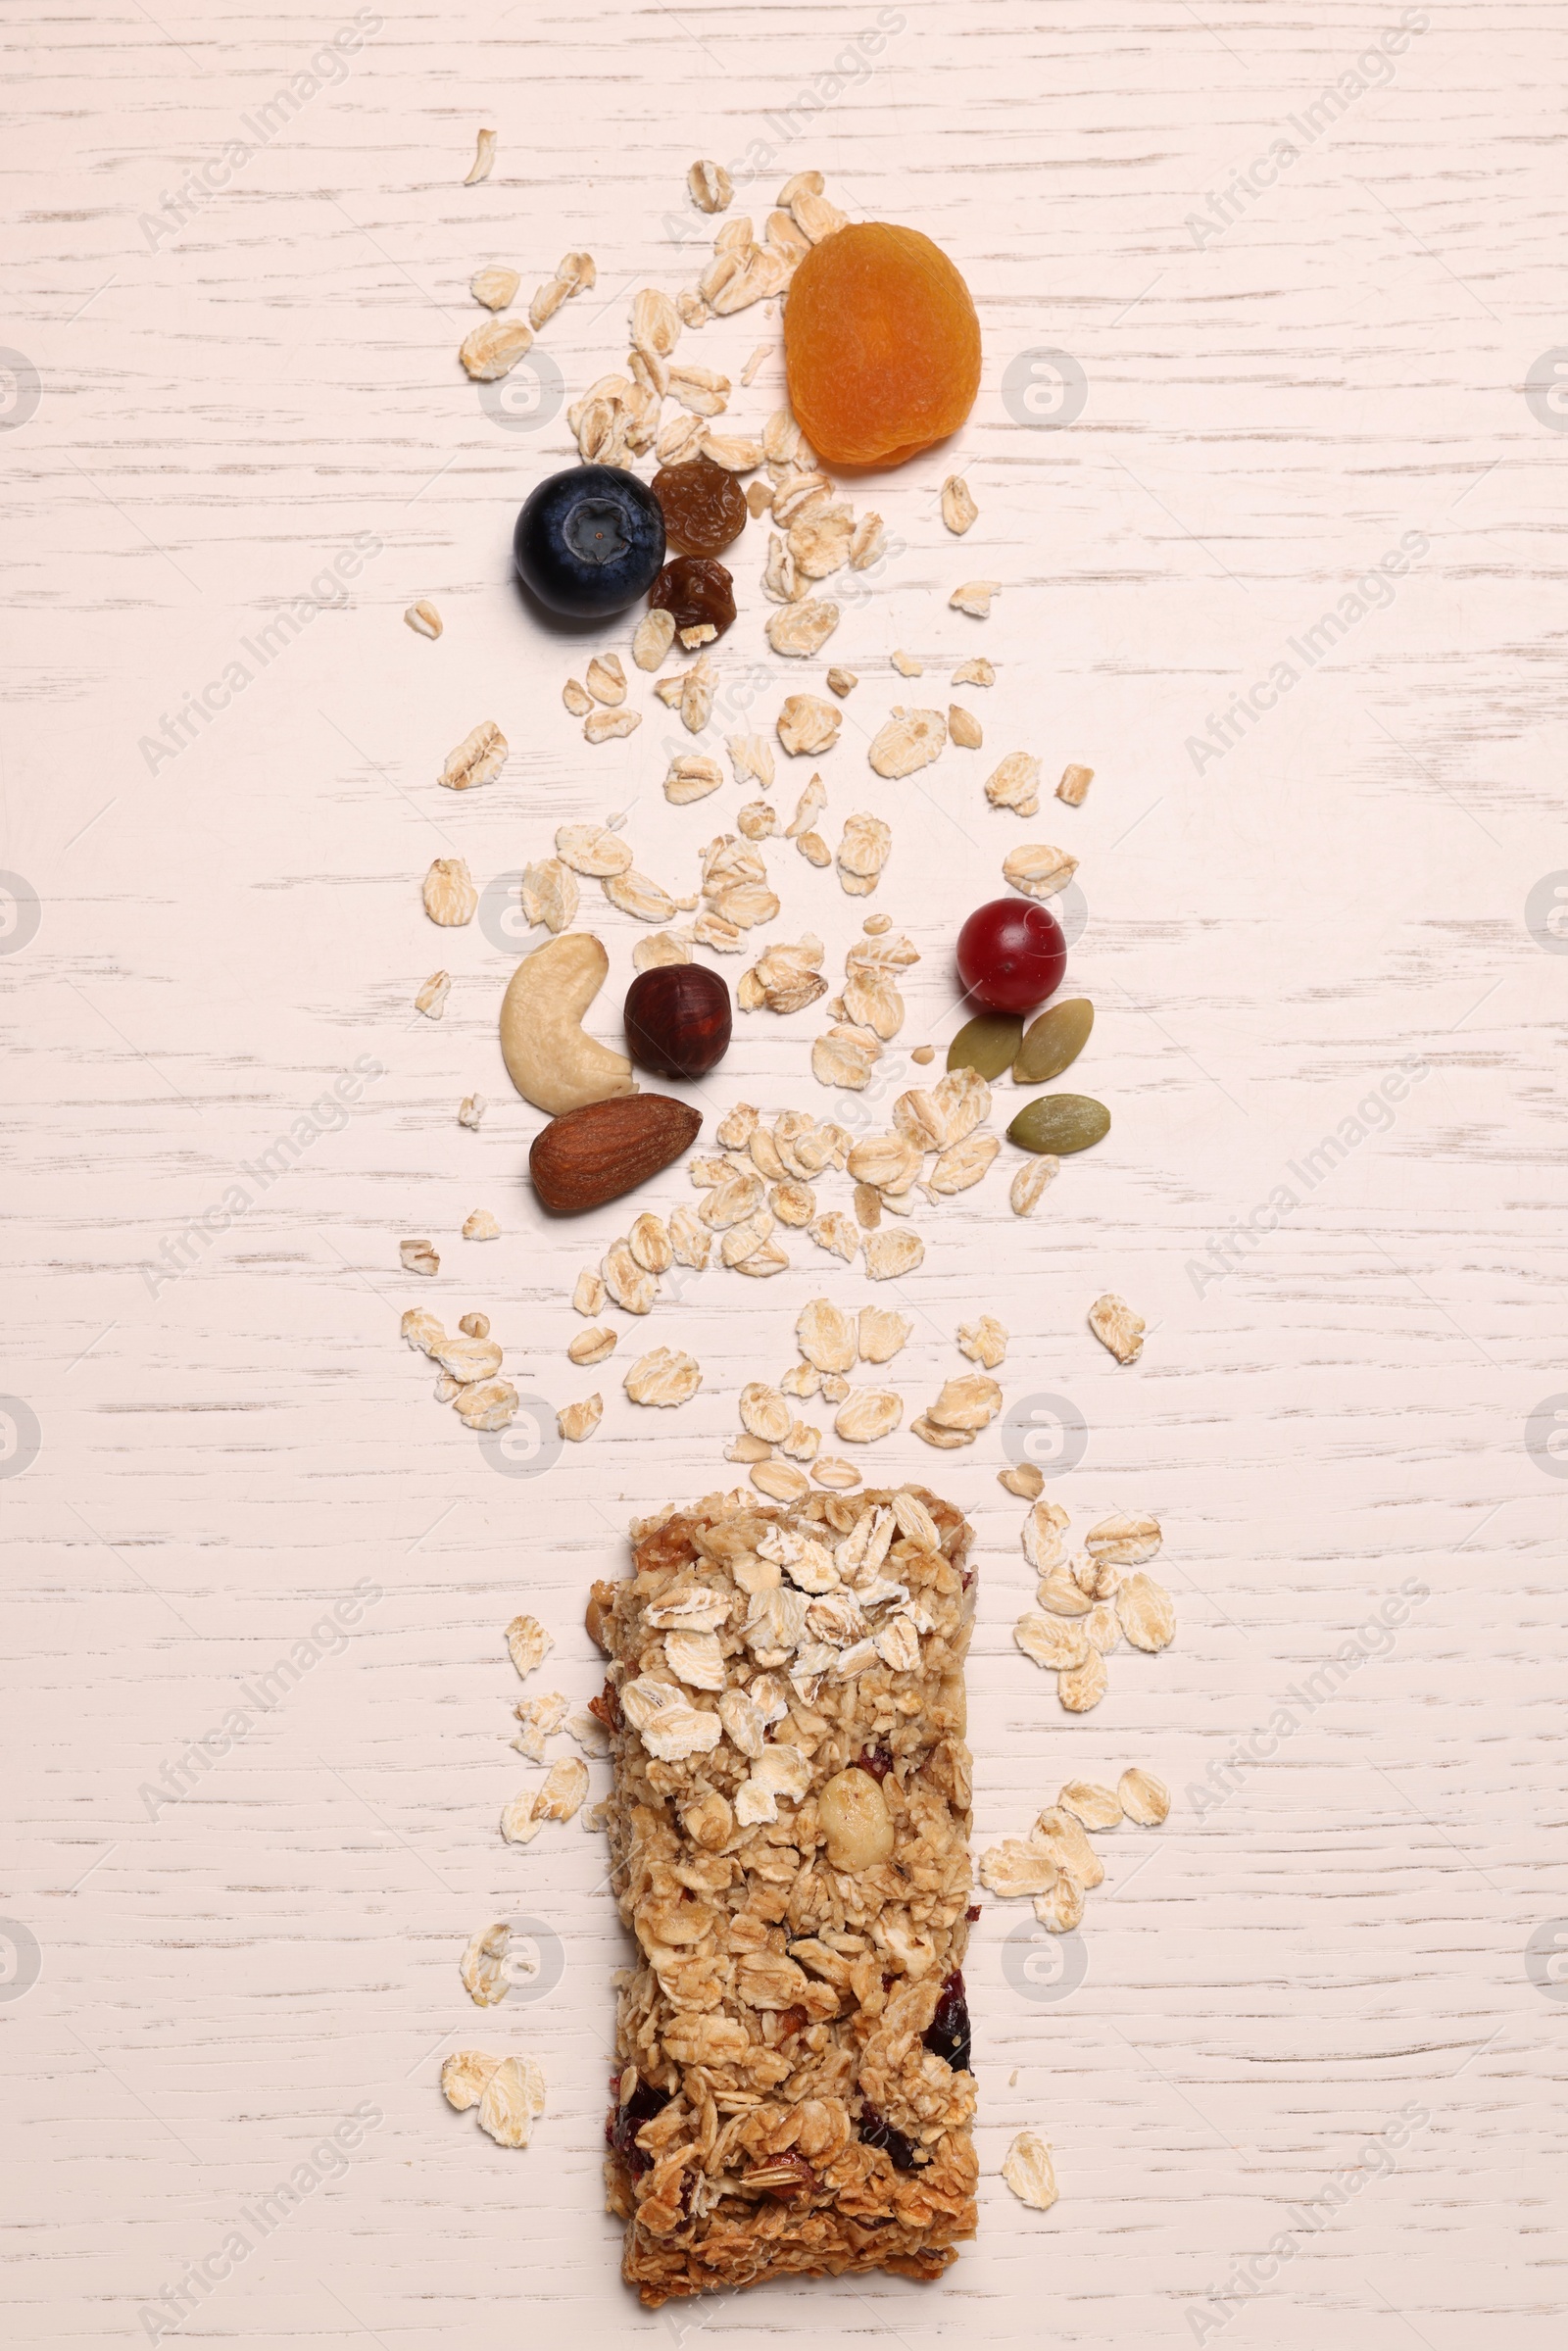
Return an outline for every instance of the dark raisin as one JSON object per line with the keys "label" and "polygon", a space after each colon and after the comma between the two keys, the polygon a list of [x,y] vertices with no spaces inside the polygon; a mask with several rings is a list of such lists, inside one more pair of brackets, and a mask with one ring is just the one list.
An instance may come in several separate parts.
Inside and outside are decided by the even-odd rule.
{"label": "dark raisin", "polygon": [[635,2144],[637,2131],[669,2102],[669,2094],[648,2082],[640,2082],[625,2104],[612,2110],[606,2125],[606,2144],[623,2157],[633,2178],[639,2178],[652,2168],[653,2158]]}
{"label": "dark raisin", "polygon": [[858,2136],[861,2142],[887,2152],[895,2169],[902,2172],[911,2171],[915,2165],[915,2152],[911,2141],[903,2133],[887,2124],[877,2109],[868,2102],[863,2102],[861,2116],[858,2126]]}
{"label": "dark raisin", "polygon": [[970,1924],[976,1923],[982,1915],[982,1907],[978,1904],[971,1904],[966,1910],[965,1915],[966,1921]]}
{"label": "dark raisin", "polygon": [[800,2033],[809,2021],[808,2009],[795,2003],[778,2014],[778,2035],[781,2043],[790,2039]]}
{"label": "dark raisin", "polygon": [[704,455],[694,460],[657,472],[651,487],[663,513],[667,541],[674,547],[695,556],[708,557],[719,554],[739,537],[747,522],[749,513],[745,493],[736,475]]}
{"label": "dark raisin", "polygon": [[932,2024],[923,2036],[923,2046],[945,2059],[955,2071],[971,2071],[971,2029],[962,1973],[955,1969],[945,1980]]}
{"label": "dark raisin", "polygon": [[707,623],[721,637],[734,621],[736,613],[731,574],[720,563],[696,556],[681,556],[666,563],[654,582],[649,594],[650,607],[670,610],[678,632]]}
{"label": "dark raisin", "polygon": [[862,1749],[857,1759],[857,1767],[871,1776],[880,1784],[894,1767],[894,1757],[889,1749],[880,1745],[873,1749]]}

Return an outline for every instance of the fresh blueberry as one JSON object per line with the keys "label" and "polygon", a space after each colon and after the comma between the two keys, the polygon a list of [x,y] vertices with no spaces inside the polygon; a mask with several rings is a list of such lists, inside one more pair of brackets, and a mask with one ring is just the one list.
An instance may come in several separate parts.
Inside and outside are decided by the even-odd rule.
{"label": "fresh blueberry", "polygon": [[662,510],[650,489],[630,472],[603,465],[583,465],[552,476],[533,490],[518,514],[513,550],[518,574],[539,602],[556,612],[584,619],[609,615],[627,609],[645,595],[665,562],[665,533]]}

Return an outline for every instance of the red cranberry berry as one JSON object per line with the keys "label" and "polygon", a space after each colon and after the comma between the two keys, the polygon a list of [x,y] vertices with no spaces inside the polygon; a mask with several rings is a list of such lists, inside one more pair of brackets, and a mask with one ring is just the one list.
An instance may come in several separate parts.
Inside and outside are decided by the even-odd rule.
{"label": "red cranberry berry", "polygon": [[956,955],[958,973],[967,997],[986,1010],[1016,1015],[1028,1012],[1051,996],[1061,983],[1066,963],[1066,943],[1059,924],[1044,906],[1013,897],[990,902],[970,914],[959,933]]}

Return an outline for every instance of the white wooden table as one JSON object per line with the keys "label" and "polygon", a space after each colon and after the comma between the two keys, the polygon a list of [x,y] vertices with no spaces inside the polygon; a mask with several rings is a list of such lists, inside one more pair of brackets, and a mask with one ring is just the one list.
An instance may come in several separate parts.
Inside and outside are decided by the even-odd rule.
{"label": "white wooden table", "polygon": [[[713,2339],[1534,2350],[1562,2342],[1562,177],[1550,15],[1511,0],[1108,11],[1082,1],[436,10],[387,0],[336,78],[296,77],[351,20],[233,1],[16,0],[3,29],[9,2339],[21,2346],[183,2340],[350,2346]],[[1112,1660],[1111,1690],[1072,1720],[1012,1647],[1029,1582],[997,1431],[939,1459],[906,1429],[879,1450],[893,1474],[930,1476],[976,1516],[984,1594],[972,1672],[980,1841],[1019,1832],[1069,1777],[1139,1761],[1175,1792],[1157,1837],[1123,1829],[1068,1974],[989,1901],[969,1967],[981,2085],[982,2230],[939,2287],[816,2282],[655,2317],[631,2305],[600,2208],[611,1972],[622,1950],[598,1841],[574,1826],[506,1849],[499,1806],[523,1780],[499,1628],[521,1606],[556,1633],[546,1685],[581,1700],[599,1680],[580,1609],[632,1513],[725,1472],[736,1392],[778,1375],[805,1298],[865,1285],[816,1252],[769,1288],[711,1271],[659,1307],[706,1370],[678,1414],[647,1413],[564,1355],[576,1268],[623,1226],[544,1227],[521,1180],[536,1118],[510,1091],[495,1019],[505,934],[431,932],[418,882],[460,853],[482,886],[541,854],[557,822],[626,809],[640,863],[685,888],[736,796],[670,809],[659,791],[671,727],[590,750],[560,704],[585,655],[527,617],[509,581],[509,532],[526,490],[572,454],[563,416],[488,413],[453,359],[488,259],[522,270],[525,294],[570,246],[600,282],[551,323],[568,396],[621,360],[631,291],[692,284],[712,225],[683,175],[698,155],[732,163],[760,219],[793,171],[818,165],[854,216],[934,234],[974,288],[987,345],[976,413],[953,446],[856,492],[905,549],[846,618],[832,655],[862,674],[825,764],[833,837],[855,808],[890,816],[897,848],[878,901],[925,957],[888,1069],[959,1019],[949,955],[1020,836],[1082,857],[1073,978],[1100,1009],[1084,1082],[1113,1106],[1110,1140],[1065,1170],[1033,1221],[1009,1215],[1003,1178],[924,1215],[915,1337],[896,1367],[912,1411],[960,1366],[954,1330],[978,1307],[1012,1329],[1008,1407],[1067,1398],[1087,1450],[1054,1484],[1077,1524],[1133,1507],[1165,1527],[1178,1644]],[[483,1306],[521,1388],[552,1405],[600,1385],[604,1428],[530,1477],[501,1474],[404,1350],[396,1318]],[[983,755],[949,752],[924,788],[878,783],[862,749],[894,701],[946,702],[953,661],[984,649]],[[551,2108],[524,2155],[442,2104],[441,2056],[466,2042],[542,2060]],[[492,1916],[538,1921],[557,1983],[478,2018],[457,1981],[466,1937]],[[818,1014],[748,1022],[709,1093],[824,1106],[806,1066]],[[1009,748],[1094,765],[1080,812],[988,810],[979,780]],[[781,846],[779,937],[816,927],[831,969],[865,906]],[[492,716],[514,746],[504,780],[458,802],[433,779],[450,747]],[[1025,2124],[1055,2152],[1061,2198],[1046,2218],[1009,2197],[1002,2153]],[[1143,1362],[1119,1371],[1084,1328],[1099,1292],[1150,1319]],[[159,1804],[144,1790],[238,1708],[249,1735]],[[776,324],[758,310],[688,339],[735,375]],[[143,748],[238,660],[232,703],[159,759]],[[759,533],[723,666],[763,665]],[[1337,1689],[1325,1661],[1413,1586],[1405,1621]],[[612,1030],[637,926],[595,907]],[[328,1132],[296,1124],[366,1057],[372,1079]],[[967,473],[982,518],[960,547],[935,494]],[[264,665],[243,650],[302,599],[322,601]],[[730,414],[760,425],[781,383],[777,351]],[[1003,581],[986,623],[949,611],[965,577]],[[434,1283],[400,1270],[401,1235],[430,1234]],[[487,183],[465,188],[480,122],[500,134]],[[444,962],[446,1018],[416,1015],[418,984]],[[487,1250],[457,1238],[488,1204],[505,1228]]]}

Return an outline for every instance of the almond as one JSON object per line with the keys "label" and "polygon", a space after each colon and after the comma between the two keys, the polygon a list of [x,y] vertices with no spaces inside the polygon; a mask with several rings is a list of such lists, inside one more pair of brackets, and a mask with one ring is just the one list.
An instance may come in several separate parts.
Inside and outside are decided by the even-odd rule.
{"label": "almond", "polygon": [[702,1112],[678,1099],[638,1093],[588,1103],[553,1119],[534,1139],[529,1155],[530,1172],[539,1202],[553,1214],[570,1215],[601,1205],[630,1192],[687,1151],[702,1126]]}

